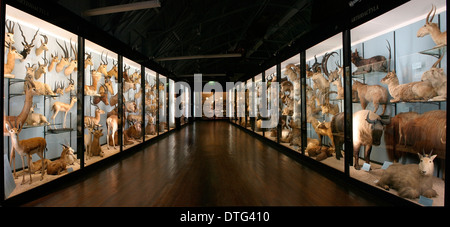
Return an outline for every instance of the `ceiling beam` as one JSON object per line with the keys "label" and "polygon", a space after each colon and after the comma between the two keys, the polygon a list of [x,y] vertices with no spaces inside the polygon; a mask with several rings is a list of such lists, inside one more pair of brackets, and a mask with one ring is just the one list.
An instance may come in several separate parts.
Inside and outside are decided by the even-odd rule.
{"label": "ceiling beam", "polygon": [[161,7],[159,0],[153,0],[149,1],[140,2],[111,6],[99,8],[84,11],[83,14],[85,16],[96,16],[100,15],[116,13],[123,12],[138,10],[160,7]]}
{"label": "ceiling beam", "polygon": [[205,55],[201,55],[185,56],[171,57],[161,58],[157,58],[153,60],[158,61],[160,62],[163,61],[185,60],[202,59],[222,58],[229,58],[238,57],[242,57],[242,54],[236,53],[232,53],[234,54],[223,54]]}

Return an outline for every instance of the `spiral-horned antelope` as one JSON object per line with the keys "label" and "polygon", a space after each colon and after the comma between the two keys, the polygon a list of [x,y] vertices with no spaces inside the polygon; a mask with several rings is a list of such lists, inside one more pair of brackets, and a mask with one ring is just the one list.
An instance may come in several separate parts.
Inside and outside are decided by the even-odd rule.
{"label": "spiral-horned antelope", "polygon": [[[66,120],[67,114],[73,106],[76,103],[77,99],[74,95],[72,98],[71,96],[71,100],[69,104],[61,102],[58,101],[53,104],[51,109],[53,112],[51,119],[52,120],[54,125],[55,125],[55,119],[57,115],[60,111],[65,112],[63,124],[63,128],[66,128]],[[53,127],[56,129],[56,126]]]}
{"label": "spiral-horned antelope", "polygon": [[[24,156],[28,157],[27,158],[30,180],[29,184],[32,184],[31,170],[32,154],[36,154],[40,157],[43,162],[44,158],[44,152],[47,144],[45,139],[41,137],[36,137],[28,139],[19,140],[19,136],[18,135],[23,125],[19,123],[17,127],[11,127],[9,122],[5,122],[5,126],[9,133],[10,134],[12,146],[17,153],[21,156],[23,170],[25,169],[24,160]],[[42,165],[41,180],[43,180],[44,174],[44,165]],[[25,183],[25,174],[24,172],[22,181],[21,185]],[[14,177],[15,175],[15,166],[14,168]]]}
{"label": "spiral-horned antelope", "polygon": [[31,53],[31,49],[35,46],[34,43],[34,41],[39,31],[39,29],[38,29],[33,37],[33,38],[30,43],[28,43],[25,36],[24,35],[21,27],[18,23],[19,29],[23,38],[23,43],[22,41],[23,49],[21,53],[22,57],[23,55],[23,59],[21,59],[21,61],[25,60],[30,53]]}
{"label": "spiral-horned antelope", "polygon": [[44,39],[44,41],[41,40],[41,46],[37,48],[36,48],[35,52],[36,56],[37,56],[41,55],[44,51],[48,51],[49,50],[48,47],[48,37],[45,35],[41,34],[41,35]]}
{"label": "spiral-horned antelope", "polygon": [[59,62],[56,66],[56,72],[59,73],[67,66],[69,66],[70,61],[69,60],[69,54],[65,40],[64,42],[65,48],[56,40],[57,43],[62,50],[64,55],[64,57],[61,57],[60,61]]}
{"label": "spiral-horned antelope", "polygon": [[[441,32],[439,27],[437,23],[432,23],[433,20],[436,13],[436,6],[432,5],[432,9],[431,10],[428,14],[426,18],[425,25],[419,29],[417,33],[417,37],[423,37],[427,35],[430,35],[432,39],[438,47],[439,46],[443,46],[447,45],[447,31],[443,32]],[[430,20],[430,16],[433,11],[433,14]]]}

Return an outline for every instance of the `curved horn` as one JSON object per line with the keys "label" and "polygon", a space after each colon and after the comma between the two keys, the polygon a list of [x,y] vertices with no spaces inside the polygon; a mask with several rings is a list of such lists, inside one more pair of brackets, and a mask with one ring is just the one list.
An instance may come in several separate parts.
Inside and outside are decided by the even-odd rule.
{"label": "curved horn", "polygon": [[384,125],[389,125],[391,121],[389,117],[388,119],[381,119],[381,123]]}
{"label": "curved horn", "polygon": [[377,120],[370,120],[369,118],[369,114],[371,113],[368,113],[366,117],[366,121],[371,124],[375,124]]}
{"label": "curved horn", "polygon": [[[436,12],[436,6],[432,5],[432,9],[431,12],[433,12],[433,15],[432,15],[430,20],[429,21],[431,24],[433,20]],[[434,13],[433,11],[434,9]]]}

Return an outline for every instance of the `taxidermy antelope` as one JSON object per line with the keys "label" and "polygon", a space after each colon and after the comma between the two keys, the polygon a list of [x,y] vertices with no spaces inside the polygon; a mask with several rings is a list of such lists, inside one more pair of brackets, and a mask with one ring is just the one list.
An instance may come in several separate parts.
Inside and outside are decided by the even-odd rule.
{"label": "taxidermy antelope", "polygon": [[108,149],[110,149],[110,139],[112,139],[112,144],[114,149],[116,149],[116,145],[114,136],[116,132],[118,129],[118,127],[120,120],[119,120],[117,115],[110,115],[112,116],[108,117],[106,122],[107,126],[107,139]]}
{"label": "taxidermy antelope", "polygon": [[381,114],[382,115],[384,115],[386,110],[386,106],[388,101],[388,92],[386,88],[382,86],[378,85],[368,85],[360,82],[356,80],[353,80],[352,90],[357,91],[358,95],[361,105],[362,109],[365,110],[369,102],[372,102],[374,106],[374,112],[376,113],[380,104],[382,105],[383,110]]}
{"label": "taxidermy antelope", "polygon": [[35,80],[36,80],[40,79],[42,75],[47,73],[47,69],[48,61],[47,59],[43,58],[44,62],[45,63],[41,65],[39,61],[38,62],[38,67],[35,71],[34,76]]}
{"label": "taxidermy antelope", "polygon": [[[443,32],[441,32],[437,23],[431,23],[434,18],[436,12],[436,8],[433,4],[432,7],[431,11],[427,14],[425,25],[419,29],[417,33],[417,37],[423,37],[427,35],[430,35],[432,39],[438,47],[439,46],[443,46],[447,45],[447,31]],[[433,11],[434,9],[434,12],[431,18],[430,20],[430,16]]]}
{"label": "taxidermy antelope", "polygon": [[[86,128],[91,127],[101,127],[101,125],[99,123],[101,118],[101,114],[105,114],[105,111],[101,110],[98,106],[95,105],[96,109],[95,111],[95,115],[94,117],[90,116],[85,116],[84,119],[84,123]],[[93,103],[90,104],[94,105]]]}
{"label": "taxidermy antelope", "polygon": [[73,72],[75,71],[77,64],[78,57],[77,54],[77,49],[72,46],[72,42],[70,40],[70,47],[74,54],[75,55],[73,59],[72,58],[69,64],[64,71],[64,73],[67,77],[68,76]]}
{"label": "taxidermy antelope", "polygon": [[[22,161],[22,165],[23,171],[25,168],[24,161],[23,159],[25,155],[27,158],[30,180],[29,184],[32,184],[31,169],[32,155],[37,154],[43,161],[44,157],[44,152],[47,144],[45,139],[41,137],[36,137],[28,139],[20,140],[18,134],[21,130],[22,124],[19,123],[18,127],[12,127],[6,122],[6,128],[9,132],[11,139],[12,146],[18,153],[21,157]],[[41,180],[43,180],[44,172],[44,165],[42,165]],[[21,184],[24,184],[25,180],[25,174],[23,174],[23,179]],[[14,177],[15,175],[15,166],[14,168]]]}
{"label": "taxidermy antelope", "polygon": [[71,160],[73,156],[73,149],[67,145],[61,144],[63,146],[63,150],[61,153],[61,154],[60,158],[54,161],[49,162],[47,166],[47,174],[52,175],[60,175],[61,172],[65,170],[66,170],[67,165],[69,164],[69,160]]}
{"label": "taxidermy antelope", "polygon": [[42,54],[44,50],[45,51],[46,51],[50,50],[48,48],[48,37],[46,35],[42,35],[41,33],[41,35],[44,39],[44,41],[41,40],[41,46],[35,50],[36,57],[37,56],[38,56]]}
{"label": "taxidermy antelope", "polygon": [[97,96],[93,97],[93,104],[96,105],[100,102],[102,101],[105,105],[109,105],[107,86],[105,84],[101,84],[99,91],[100,97]]}
{"label": "taxidermy antelope", "polygon": [[87,56],[85,60],[85,69],[89,66],[93,66],[92,57],[92,55],[87,53],[84,54]]}
{"label": "taxidermy antelope", "polygon": [[27,42],[26,37],[25,37],[21,28],[20,24],[18,24],[19,28],[20,31],[23,38],[23,40],[22,44],[24,49],[23,50],[21,53],[21,54],[23,57],[22,61],[26,59],[29,54],[31,53],[31,49],[35,46],[34,43],[34,41],[39,31],[39,29],[38,29],[33,37],[33,38],[30,43]]}
{"label": "taxidermy antelope", "polygon": [[[65,112],[63,124],[63,128],[66,128],[66,120],[67,114],[73,106],[77,100],[77,99],[74,95],[71,99],[70,103],[68,104],[61,102],[58,101],[53,104],[51,109],[53,112],[53,114],[51,118],[53,122],[54,125],[55,123],[55,118],[60,111]],[[55,128],[56,130],[56,127]]]}
{"label": "taxidermy antelope", "polygon": [[7,55],[7,61],[5,65],[4,63],[4,74],[5,78],[16,78],[14,77],[16,76],[11,74],[14,69],[15,65],[15,60],[17,59],[22,60],[23,58],[23,56],[19,53],[17,52],[16,48],[9,45],[8,47],[9,51]]}
{"label": "taxidermy antelope", "polygon": [[99,81],[101,78],[102,74],[98,71],[93,70],[91,71],[92,79],[92,85],[85,85],[84,92],[85,90],[85,95],[92,96],[99,96],[101,95],[97,93],[97,85]]}
{"label": "taxidermy antelope", "polygon": [[99,66],[97,70],[99,72],[105,76],[109,75],[108,74],[108,73],[106,68],[108,64],[107,57],[108,53],[106,54],[106,58],[107,59],[103,60],[103,51],[101,55],[101,59],[102,63]]}
{"label": "taxidermy antelope", "polygon": [[64,56],[63,58],[62,56],[59,62],[56,66],[56,72],[59,73],[65,68],[63,67],[69,66],[69,54],[66,43],[64,40],[65,48],[63,48],[61,44],[56,40],[57,44],[59,45],[63,52]]}
{"label": "taxidermy antelope", "polygon": [[58,55],[56,52],[55,55],[51,54],[51,57],[52,59],[48,67],[48,72],[51,72],[60,61],[58,57]]}
{"label": "taxidermy antelope", "polygon": [[381,81],[381,83],[387,84],[390,95],[394,98],[389,101],[393,102],[397,102],[404,101],[404,102],[413,101],[428,100],[436,96],[436,93],[430,82],[426,81],[427,82],[420,81],[403,84],[399,84],[399,81],[395,71],[391,71]]}
{"label": "taxidermy antelope", "polygon": [[29,82],[33,83],[36,88],[38,95],[55,95],[55,94],[49,85],[42,82],[36,81],[32,78],[34,78],[35,65],[31,66],[28,63],[28,66],[26,66],[27,73],[26,74],[25,80],[29,81]]}
{"label": "taxidermy antelope", "polygon": [[91,156],[90,149],[92,142],[92,137],[94,128],[89,127],[85,129],[89,130],[88,131],[88,134],[85,134],[84,137],[84,142],[86,153],[85,157],[87,161]]}
{"label": "taxidermy antelope", "polygon": [[107,72],[107,74],[109,78],[114,77],[117,82],[118,78],[118,72],[117,63],[115,63],[114,59],[113,62],[113,66],[110,71]]}
{"label": "taxidermy antelope", "polygon": [[60,81],[61,82],[55,82],[55,89],[52,91],[56,94],[58,94],[63,95],[64,93],[64,87],[65,87],[64,83]]}
{"label": "taxidermy antelope", "polygon": [[8,47],[15,43],[14,36],[14,31],[15,23],[9,20],[6,20],[5,23],[7,30],[7,32],[5,34],[5,47],[9,48]]}
{"label": "taxidermy antelope", "polygon": [[93,136],[93,138],[90,149],[90,155],[93,156],[98,156],[102,157],[104,156],[104,152],[102,150],[100,145],[100,141],[99,141],[101,136],[103,136],[103,132],[102,134],[103,129],[97,130],[99,129],[94,129]]}
{"label": "taxidermy antelope", "polygon": [[69,80],[69,84],[68,84],[67,88],[65,88],[64,92],[67,93],[68,93],[75,90],[74,85],[74,80],[72,79],[67,79]]}
{"label": "taxidermy antelope", "polygon": [[[34,95],[38,95],[36,88],[32,82],[26,81],[24,82],[25,98],[25,99],[23,107],[21,113],[17,116],[4,116],[4,122],[9,122],[12,127],[13,127],[19,124],[24,124],[29,114],[32,104],[33,97]],[[4,124],[4,136],[9,136],[8,130],[6,128]]]}
{"label": "taxidermy antelope", "polygon": [[46,125],[50,125],[50,124],[47,120],[47,118],[43,115],[42,114],[34,113],[34,109],[36,106],[36,104],[30,108],[30,111],[27,118],[25,122],[28,126]]}

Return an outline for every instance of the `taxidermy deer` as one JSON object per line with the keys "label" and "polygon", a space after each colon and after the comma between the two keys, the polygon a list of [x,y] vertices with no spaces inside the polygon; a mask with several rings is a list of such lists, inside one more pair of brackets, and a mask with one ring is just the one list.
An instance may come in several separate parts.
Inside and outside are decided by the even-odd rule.
{"label": "taxidermy deer", "polygon": [[[417,33],[417,37],[423,37],[427,35],[430,35],[432,39],[438,47],[439,46],[443,46],[447,45],[447,31],[443,32],[441,32],[437,23],[431,23],[434,18],[436,12],[436,8],[433,4],[432,7],[431,11],[427,14],[425,25],[419,29]],[[433,11],[434,9],[434,12],[431,18],[430,20],[430,16]]]}
{"label": "taxidermy deer", "polygon": [[31,53],[31,49],[35,46],[34,43],[34,41],[39,31],[39,29],[38,29],[33,37],[33,38],[30,43],[27,42],[26,37],[25,37],[21,28],[20,24],[18,24],[19,28],[20,31],[23,38],[23,42],[22,43],[24,49],[23,50],[21,53],[21,54],[23,57],[23,59],[21,61],[25,60],[30,53]]}
{"label": "taxidermy deer", "polygon": [[91,73],[92,81],[92,85],[85,85],[84,89],[85,95],[92,96],[99,96],[101,95],[97,93],[97,85],[99,81],[101,78],[102,74],[98,71],[92,70]]}
{"label": "taxidermy deer", "polygon": [[7,32],[5,34],[5,47],[8,48],[13,44],[15,43],[14,36],[14,31],[15,23],[9,20],[6,20],[5,23],[7,30]]}
{"label": "taxidermy deer", "polygon": [[50,125],[50,124],[47,120],[47,119],[44,115],[36,113],[34,113],[34,108],[36,108],[36,104],[30,108],[30,111],[25,122],[25,124],[29,126],[46,125]]}
{"label": "taxidermy deer", "polygon": [[[12,146],[17,153],[21,156],[22,161],[22,165],[23,171],[25,168],[24,161],[23,159],[25,155],[27,158],[30,180],[29,184],[32,184],[31,169],[32,155],[37,154],[43,161],[44,157],[44,152],[47,144],[45,139],[41,137],[36,137],[28,139],[19,140],[19,136],[18,135],[22,126],[19,122],[18,127],[11,127],[9,123],[6,123],[6,128],[9,132],[11,139]],[[44,172],[44,165],[42,165],[41,180],[43,180]],[[25,174],[23,174],[22,185],[25,181]],[[14,165],[14,177],[15,175],[15,163]]]}
{"label": "taxidermy deer", "polygon": [[74,58],[72,59],[71,60],[68,66],[65,68],[64,73],[67,77],[68,76],[73,72],[74,72],[77,66],[77,62],[78,58],[77,51],[72,45],[72,43],[70,40],[70,47],[74,54]]}
{"label": "taxidermy deer", "polygon": [[65,48],[56,40],[57,43],[62,50],[64,55],[64,57],[61,57],[60,61],[59,62],[56,66],[56,72],[59,73],[67,66],[69,66],[70,61],[69,60],[69,54],[65,40],[64,42]]}
{"label": "taxidermy deer", "polygon": [[[99,123],[101,118],[101,114],[105,114],[105,111],[101,110],[98,106],[95,105],[96,109],[95,111],[95,115],[94,117],[90,116],[85,116],[84,119],[84,123],[86,128],[89,127],[101,127],[101,125]],[[93,103],[90,104],[94,105]]]}
{"label": "taxidermy deer", "polygon": [[16,78],[14,77],[16,76],[11,74],[14,69],[15,65],[15,60],[17,59],[22,60],[23,58],[23,56],[19,53],[17,52],[16,48],[9,45],[8,47],[9,51],[7,55],[7,61],[5,65],[4,63],[4,77],[7,78]]}
{"label": "taxidermy deer", "polygon": [[35,80],[37,80],[41,78],[41,76],[47,73],[47,69],[48,61],[47,59],[43,58],[44,62],[45,63],[41,65],[39,61],[38,62],[38,68],[36,69],[34,74]]}
{"label": "taxidermy deer", "polygon": [[63,124],[63,128],[66,128],[66,120],[67,114],[73,106],[75,102],[76,104],[77,99],[74,95],[72,98],[71,96],[71,100],[69,104],[61,102],[58,101],[53,104],[51,109],[53,112],[53,114],[51,118],[53,120],[53,124],[55,124],[55,118],[60,111],[65,112]]}
{"label": "taxidermy deer", "polygon": [[[388,65],[387,61],[385,57],[380,55],[372,57],[367,59],[363,59],[359,54],[357,49],[355,49],[355,52],[351,53],[351,61],[354,65],[358,67],[356,71],[352,73],[355,75],[363,74],[373,72],[387,72],[390,70],[387,70]],[[387,48],[389,51],[389,61],[390,63],[391,55],[391,47],[389,42],[387,41],[388,45]]]}
{"label": "taxidermy deer", "polygon": [[58,55],[56,52],[55,55],[51,54],[51,57],[52,59],[48,67],[48,72],[51,72],[60,61],[58,57]]}
{"label": "taxidermy deer", "polygon": [[36,56],[38,56],[42,54],[44,50],[45,51],[46,51],[50,50],[48,48],[48,37],[46,35],[42,35],[41,33],[41,35],[44,39],[44,41],[41,40],[41,46],[37,48],[36,48],[35,52]]}

